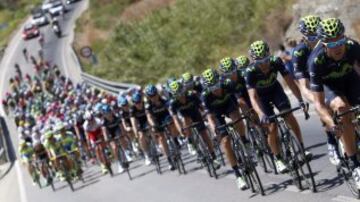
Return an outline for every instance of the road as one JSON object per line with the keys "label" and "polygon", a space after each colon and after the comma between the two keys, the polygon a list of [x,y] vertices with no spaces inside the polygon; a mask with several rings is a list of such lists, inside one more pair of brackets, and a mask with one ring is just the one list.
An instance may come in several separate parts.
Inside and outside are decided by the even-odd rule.
{"label": "road", "polygon": [[[323,134],[320,123],[316,114],[312,113],[311,119],[305,122],[301,114],[296,114],[302,127],[306,146],[314,155],[314,159],[311,163],[318,186],[318,193],[312,193],[308,190],[300,192],[291,183],[289,175],[282,175],[266,174],[259,170],[266,192],[266,197],[254,195],[248,191],[240,191],[236,189],[233,175],[229,169],[223,168],[218,172],[222,174],[218,180],[210,178],[204,170],[200,169],[194,158],[184,150],[184,156],[188,172],[187,176],[179,176],[177,172],[168,172],[166,162],[162,158],[162,163],[166,172],[160,176],[156,174],[152,167],[144,166],[142,161],[136,161],[131,164],[131,173],[135,179],[129,181],[126,174],[117,175],[111,179],[109,175],[103,176],[97,166],[90,166],[85,169],[85,183],[79,182],[75,184],[76,191],[72,193],[65,183],[56,182],[56,193],[49,188],[40,189],[32,185],[31,180],[26,171],[16,162],[6,177],[0,181],[0,201],[5,202],[55,202],[60,201],[73,202],[77,201],[96,202],[100,201],[153,202],[188,202],[199,201],[214,202],[223,201],[227,202],[234,201],[267,201],[271,202],[324,201],[355,201],[343,182],[337,175],[334,167],[329,162],[327,157],[326,140]],[[73,56],[68,45],[71,41],[72,36],[71,32],[75,19],[86,5],[87,1],[83,1],[75,5],[62,24],[66,36],[59,40],[54,36],[49,28],[42,28],[46,38],[45,57],[62,67],[65,74],[76,80],[80,80],[79,70],[74,67]],[[23,47],[36,51],[40,48],[36,40],[22,42],[20,32],[18,32],[10,44],[1,64],[1,72],[0,95],[3,95],[8,87],[7,83],[9,76],[14,75],[13,67],[15,62],[19,63],[24,72],[32,73],[32,69],[27,67],[21,53]],[[12,122],[8,120],[13,145],[16,149],[17,141],[17,136]]]}

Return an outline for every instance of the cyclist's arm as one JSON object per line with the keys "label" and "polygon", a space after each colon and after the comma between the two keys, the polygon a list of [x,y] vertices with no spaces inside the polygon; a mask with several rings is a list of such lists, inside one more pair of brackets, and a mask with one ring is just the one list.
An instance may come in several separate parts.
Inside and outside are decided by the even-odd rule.
{"label": "cyclist's arm", "polygon": [[139,137],[138,132],[138,123],[137,119],[134,118],[136,117],[130,117],[130,119],[133,131],[134,131],[136,137]]}
{"label": "cyclist's arm", "polygon": [[260,118],[264,116],[264,114],[261,109],[259,103],[260,103],[258,95],[256,91],[257,90],[253,88],[249,88],[251,89],[248,89],[248,92],[250,99],[252,105],[254,110],[256,111]]}
{"label": "cyclist's arm", "polygon": [[123,117],[121,120],[121,124],[123,128],[127,131],[131,130],[131,129],[130,125],[129,127],[125,120]]}
{"label": "cyclist's arm", "polygon": [[298,87],[294,81],[290,76],[291,75],[286,75],[282,77],[284,78],[284,79],[288,85],[290,89],[295,96],[298,100],[299,101],[303,101],[303,99],[300,91]]}
{"label": "cyclist's arm", "polygon": [[150,125],[150,126],[155,127],[155,121],[152,115],[149,111],[146,111],[146,116],[148,121]]}
{"label": "cyclist's arm", "polygon": [[311,91],[310,92],[308,85],[309,87],[309,80],[305,78],[300,78],[302,79],[298,79],[298,81],[300,85],[299,87],[302,93],[307,100],[311,102],[314,102],[314,96]]}
{"label": "cyclist's arm", "polygon": [[314,101],[315,107],[322,121],[325,122],[328,127],[331,128],[335,126],[335,124],[327,108],[324,100],[325,100],[324,92],[313,92],[314,96]]}
{"label": "cyclist's arm", "polygon": [[103,135],[106,141],[108,140],[108,132],[106,127],[102,126],[101,129]]}
{"label": "cyclist's arm", "polygon": [[177,129],[177,130],[181,132],[182,130],[182,126],[179,120],[177,115],[175,114],[173,114],[171,115]]}

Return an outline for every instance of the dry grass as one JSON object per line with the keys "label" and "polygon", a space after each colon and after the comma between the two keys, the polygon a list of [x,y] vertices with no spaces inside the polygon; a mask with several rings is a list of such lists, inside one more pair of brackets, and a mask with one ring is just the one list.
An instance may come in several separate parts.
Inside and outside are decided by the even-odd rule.
{"label": "dry grass", "polygon": [[358,39],[360,39],[360,19],[358,19],[358,20],[354,22],[352,26],[353,26],[355,33]]}
{"label": "dry grass", "polygon": [[143,18],[150,13],[157,10],[167,6],[175,2],[177,0],[142,0],[135,3],[133,4],[124,10],[125,11],[121,14],[121,18],[120,18],[123,22],[127,22],[135,20],[139,20]]}

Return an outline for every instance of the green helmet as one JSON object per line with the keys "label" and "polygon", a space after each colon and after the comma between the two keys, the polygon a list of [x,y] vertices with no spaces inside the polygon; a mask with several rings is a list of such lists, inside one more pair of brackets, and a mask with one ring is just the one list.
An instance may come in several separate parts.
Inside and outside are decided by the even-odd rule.
{"label": "green helmet", "polygon": [[178,81],[174,81],[170,83],[169,86],[171,93],[175,95],[181,94],[183,87],[182,83]]}
{"label": "green helmet", "polygon": [[219,76],[216,70],[212,69],[213,68],[209,68],[205,70],[202,74],[203,80],[204,80],[204,84],[208,85],[209,86],[216,84],[219,79]]}
{"label": "green helmet", "polygon": [[232,58],[228,57],[227,57],[225,58],[224,58],[220,61],[219,70],[224,73],[230,72],[236,69],[236,65],[234,60]]}
{"label": "green helmet", "polygon": [[268,56],[269,54],[269,47],[267,43],[261,40],[260,41],[256,41],[251,44],[249,50],[249,54],[251,58],[255,60],[264,58]]}
{"label": "green helmet", "polygon": [[44,135],[47,140],[54,137],[54,136],[53,132],[49,130],[50,131],[46,131]]}
{"label": "green helmet", "polygon": [[187,82],[189,82],[193,81],[193,75],[189,72],[185,72],[185,73],[181,75],[182,80],[186,83]]}
{"label": "green helmet", "polygon": [[335,38],[344,34],[345,30],[344,26],[341,21],[337,18],[329,18],[322,20],[319,24],[319,25],[317,29],[317,34],[320,39],[323,40]]}
{"label": "green helmet", "polygon": [[238,68],[243,68],[248,66],[250,62],[248,58],[248,57],[242,55],[242,56],[237,57],[236,60],[236,61]]}
{"label": "green helmet", "polygon": [[320,17],[312,15],[308,15],[300,19],[299,25],[299,29],[302,34],[306,36],[312,35],[316,35],[316,31],[319,24],[321,20]]}

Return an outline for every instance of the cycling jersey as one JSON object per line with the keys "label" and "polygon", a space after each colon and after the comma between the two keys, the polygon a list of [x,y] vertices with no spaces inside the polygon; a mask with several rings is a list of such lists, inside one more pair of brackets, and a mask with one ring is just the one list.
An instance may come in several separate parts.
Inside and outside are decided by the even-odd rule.
{"label": "cycling jersey", "polygon": [[93,145],[97,142],[96,141],[103,138],[101,129],[102,123],[100,119],[98,118],[94,118],[94,121],[90,122],[87,119],[84,123],[83,127],[84,129],[87,133],[88,137]]}
{"label": "cycling jersey", "polygon": [[277,79],[278,72],[280,72],[283,77],[288,75],[289,74],[285,67],[284,63],[282,61],[279,57],[274,57],[273,55],[270,59],[269,72],[265,74],[254,63],[249,66],[247,70],[245,80],[246,80],[246,84],[248,89],[252,89],[255,88],[259,94],[264,93],[265,93],[273,91],[273,90],[279,83]]}
{"label": "cycling jersey", "polygon": [[269,72],[266,74],[261,71],[261,69],[254,64],[251,64],[247,71],[246,76],[246,84],[248,89],[255,89],[258,95],[260,108],[265,115],[269,117],[275,114],[271,103],[275,105],[275,106],[279,111],[283,111],[291,108],[290,102],[282,87],[277,79],[278,72],[280,72],[283,77],[288,75],[288,71],[286,70],[284,65],[281,59],[277,57],[271,57],[270,61]]}
{"label": "cycling jersey", "polygon": [[246,84],[244,76],[244,70],[237,70],[236,73],[236,80],[233,80],[231,79],[232,75],[227,76],[226,80],[227,79],[229,79],[229,83],[231,91],[235,96],[237,99],[242,98],[244,99],[248,107],[252,107],[249,96],[247,91]]}
{"label": "cycling jersey", "polygon": [[237,106],[236,99],[232,93],[232,90],[231,85],[229,85],[228,81],[220,80],[218,84],[221,89],[223,90],[222,95],[218,96],[214,95],[209,88],[205,87],[204,88],[203,92],[201,94],[200,98],[202,102],[205,112],[208,112],[216,114],[227,114],[232,112],[235,110],[237,110]]}
{"label": "cycling jersey", "polygon": [[68,131],[66,131],[66,133],[64,137],[62,137],[60,136],[58,140],[62,145],[65,150],[65,151],[70,152],[77,150],[76,140],[74,134],[72,132]]}
{"label": "cycling jersey", "polygon": [[65,151],[63,145],[62,146],[61,142],[57,142],[57,141],[52,142],[46,141],[45,145],[44,145],[46,149],[50,152],[51,156],[55,158],[59,156],[61,156],[65,154]]}
{"label": "cycling jersey", "polygon": [[170,100],[169,110],[170,110],[173,115],[178,114],[181,116],[185,117],[189,117],[194,122],[199,122],[201,123],[197,129],[201,130],[205,129],[200,111],[199,110],[201,106],[201,101],[195,93],[196,92],[188,92],[185,96],[185,103],[182,103],[181,101],[174,98]]}
{"label": "cycling jersey", "polygon": [[120,135],[121,131],[120,127],[121,121],[121,119],[120,118],[113,115],[113,120],[111,120],[111,121],[105,118],[104,117],[103,125],[107,130],[110,138],[114,138],[119,135]]}
{"label": "cycling jersey", "polygon": [[139,129],[141,130],[145,130],[147,126],[147,119],[144,105],[142,109],[139,109],[135,106],[131,106],[129,111],[129,115],[137,120],[139,124]]}
{"label": "cycling jersey", "polygon": [[162,125],[167,123],[172,120],[169,112],[168,109],[168,102],[164,99],[160,97],[159,100],[160,103],[157,106],[155,103],[151,103],[151,101],[148,101],[145,105],[145,107],[146,111],[150,113],[154,118],[156,123],[160,125]]}
{"label": "cycling jersey", "polygon": [[299,44],[294,48],[294,49],[292,57],[292,61],[294,69],[294,75],[296,79],[301,79],[306,78],[304,79],[309,79],[309,72],[307,64],[307,62],[312,51],[310,47],[309,47],[303,42]]}
{"label": "cycling jersey", "polygon": [[360,45],[356,42],[350,39],[348,39],[345,45],[346,47],[346,52],[343,58],[339,61],[335,61],[329,57],[327,55],[323,46],[320,46],[313,51],[308,62],[309,69],[310,73],[310,87],[312,91],[319,92],[324,92],[327,104],[329,104],[335,97],[340,96],[345,96],[352,105],[360,104],[360,79],[359,75],[355,72],[354,68],[355,62],[360,63]]}
{"label": "cycling jersey", "polygon": [[34,153],[34,151],[32,147],[28,142],[26,147],[19,147],[19,153],[22,160],[22,161],[27,162],[31,161],[32,159],[32,157]]}

